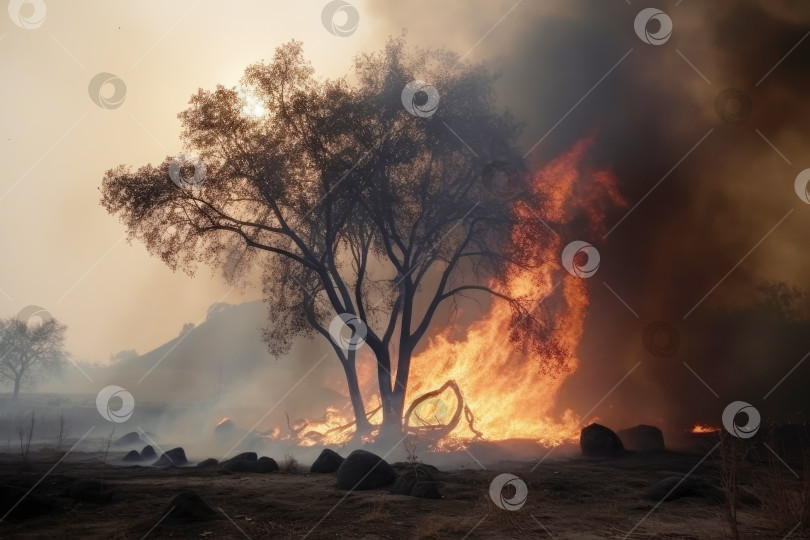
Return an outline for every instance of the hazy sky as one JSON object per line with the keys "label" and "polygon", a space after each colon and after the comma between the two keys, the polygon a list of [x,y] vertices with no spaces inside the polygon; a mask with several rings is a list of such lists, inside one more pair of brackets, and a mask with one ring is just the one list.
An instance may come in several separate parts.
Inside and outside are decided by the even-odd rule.
{"label": "hazy sky", "polygon": [[[305,42],[306,52],[320,75],[333,78],[346,72],[358,50],[379,47],[382,37],[359,1],[354,1],[362,17],[357,31],[347,38],[328,34],[321,21],[322,2],[107,1],[47,2],[44,22],[36,29],[21,29],[6,16],[0,17],[0,60],[3,71],[0,98],[3,119],[0,158],[6,167],[0,181],[0,244],[3,250],[0,278],[0,315],[9,317],[28,304],[38,304],[69,325],[68,349],[82,357],[105,361],[111,352],[133,348],[142,353],[177,335],[184,322],[198,322],[209,305],[219,300],[233,303],[260,295],[253,291],[230,293],[219,277],[201,270],[195,279],[171,272],[162,262],[147,255],[143,246],[123,241],[124,228],[99,206],[99,185],[104,171],[122,163],[137,165],[158,161],[180,150],[178,113],[186,107],[189,96],[199,87],[236,84],[247,64],[271,57],[276,46],[293,38]],[[90,80],[100,71],[115,74],[127,84],[122,106],[108,110],[93,104],[87,91]],[[33,6],[23,6],[23,15],[31,15]]]}

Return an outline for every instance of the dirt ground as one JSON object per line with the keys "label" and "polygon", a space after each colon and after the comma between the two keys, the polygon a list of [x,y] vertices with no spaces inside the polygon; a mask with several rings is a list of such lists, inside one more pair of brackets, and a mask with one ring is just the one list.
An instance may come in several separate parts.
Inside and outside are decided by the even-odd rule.
{"label": "dirt ground", "polygon": [[[31,470],[21,472],[18,457],[0,454],[0,485],[28,489],[46,475],[32,493],[56,498],[56,509],[44,515],[27,519],[5,519],[0,525],[1,538],[111,538],[115,539],[166,538],[454,538],[624,538],[631,531],[629,538],[728,538],[730,533],[721,503],[707,496],[691,496],[661,503],[645,498],[646,489],[664,478],[689,472],[704,456],[668,453],[633,454],[614,459],[596,460],[581,458],[547,459],[532,471],[535,462],[505,462],[485,470],[446,470],[435,475],[443,484],[440,501],[392,494],[384,490],[349,492],[337,490],[335,475],[292,472],[226,474],[215,469],[182,468],[158,469],[112,462],[103,467],[103,482],[112,489],[112,499],[104,504],[80,502],[65,497],[65,490],[77,479],[102,479],[102,464],[98,456],[78,453],[55,466],[56,458],[35,457]],[[795,524],[783,522],[764,511],[756,497],[743,503],[740,496],[738,520],[743,538],[783,538]],[[500,510],[488,495],[491,479],[504,472],[515,474],[528,485],[528,501],[517,511]],[[196,492],[217,514],[212,520],[182,522],[165,515],[174,496],[185,489]],[[691,476],[717,483],[716,461],[707,458]],[[799,537],[800,529],[793,530],[792,537]]]}

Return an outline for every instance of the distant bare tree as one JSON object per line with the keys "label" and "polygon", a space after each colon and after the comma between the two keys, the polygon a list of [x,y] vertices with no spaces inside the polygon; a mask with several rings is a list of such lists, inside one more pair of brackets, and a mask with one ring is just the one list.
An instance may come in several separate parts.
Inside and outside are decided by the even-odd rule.
{"label": "distant bare tree", "polygon": [[17,400],[21,385],[31,384],[60,372],[68,354],[64,347],[67,326],[50,317],[40,323],[34,323],[16,318],[0,320],[0,380],[13,384],[13,398]]}
{"label": "distant bare tree", "polygon": [[[369,430],[355,369],[356,353],[329,330],[340,315],[353,334],[366,331],[364,342],[375,356],[385,432],[395,435],[402,431],[403,407],[413,352],[426,335],[440,307],[470,293],[495,297],[511,305],[515,330],[510,338],[543,351],[547,362],[537,368],[553,372],[562,366],[562,350],[552,339],[546,315],[533,296],[513,297],[498,288],[499,278],[514,270],[545,263],[530,254],[551,235],[537,212],[517,211],[515,199],[538,210],[544,203],[532,190],[520,189],[520,172],[526,168],[514,145],[519,125],[494,103],[494,76],[484,66],[471,64],[450,51],[407,48],[404,38],[395,38],[379,53],[358,55],[351,79],[317,80],[297,41],[278,48],[272,61],[249,66],[239,88],[200,89],[180,116],[189,153],[135,170],[122,166],[107,172],[102,185],[102,205],[121,218],[129,233],[170,266],[192,273],[199,262],[222,268],[227,280],[237,283],[254,268],[260,267],[272,324],[265,336],[272,353],[286,353],[297,335],[321,335],[330,342],[345,374],[359,433]],[[248,111],[247,97],[263,106],[263,115]],[[511,198],[495,185],[505,178]],[[511,233],[518,225],[524,236],[516,240]]]}
{"label": "distant bare tree", "polygon": [[65,424],[64,409],[61,409],[60,416],[58,422],[58,429],[56,443],[56,452],[61,454],[62,447],[64,443],[65,433]]}
{"label": "distant bare tree", "polygon": [[32,411],[29,423],[27,425],[22,416],[21,416],[17,427],[17,431],[20,443],[20,451],[23,467],[27,469],[29,466],[29,460],[30,450],[35,424],[35,412]]}

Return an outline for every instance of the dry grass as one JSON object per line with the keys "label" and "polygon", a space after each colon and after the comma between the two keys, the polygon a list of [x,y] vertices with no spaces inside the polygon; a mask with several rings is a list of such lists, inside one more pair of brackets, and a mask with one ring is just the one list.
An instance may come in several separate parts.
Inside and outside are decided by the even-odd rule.
{"label": "dry grass", "polygon": [[295,458],[291,454],[286,454],[279,467],[282,472],[293,473],[298,473],[303,472],[303,469]]}
{"label": "dry grass", "polygon": [[737,540],[741,538],[739,529],[738,512],[740,504],[742,477],[746,473],[748,452],[752,446],[745,441],[727,434],[723,434],[716,456],[716,461],[720,475],[720,487],[725,499],[723,503],[723,513],[731,538]]}
{"label": "dry grass", "polygon": [[475,523],[470,523],[466,520],[462,520],[459,518],[435,518],[431,517],[430,519],[425,519],[419,522],[416,529],[414,538],[417,540],[436,540],[450,537],[454,537],[468,533]]}
{"label": "dry grass", "polygon": [[391,519],[393,507],[391,502],[387,500],[382,496],[374,496],[369,505],[369,509],[358,517],[358,521],[365,523],[374,522],[384,522]]}
{"label": "dry grass", "polygon": [[759,472],[757,480],[757,490],[762,496],[764,514],[770,518],[774,525],[786,527],[786,531],[797,525],[794,535],[803,536],[810,532],[810,452],[806,452],[803,457],[803,466],[799,480],[788,474],[784,464],[779,462],[774,455]]}

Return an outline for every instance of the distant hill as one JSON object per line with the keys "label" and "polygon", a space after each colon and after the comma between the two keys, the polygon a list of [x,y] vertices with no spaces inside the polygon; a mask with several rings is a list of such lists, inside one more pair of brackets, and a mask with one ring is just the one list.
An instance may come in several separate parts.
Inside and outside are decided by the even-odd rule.
{"label": "distant hill", "polygon": [[[342,371],[331,350],[322,338],[297,340],[289,354],[279,358],[271,356],[261,338],[263,328],[266,324],[266,307],[260,300],[235,305],[219,304],[212,306],[204,322],[195,327],[184,327],[177,337],[140,356],[130,351],[108,366],[98,367],[80,366],[92,382],[74,366],[66,366],[63,380],[56,379],[39,388],[38,392],[77,393],[93,396],[106,385],[118,385],[132,393],[137,403],[154,402],[183,408],[222,407],[227,410],[254,410],[264,412],[283,398],[272,417],[289,412],[292,419],[322,414],[328,404],[339,404],[345,401],[345,381]],[[305,376],[306,384],[297,385]]]}

